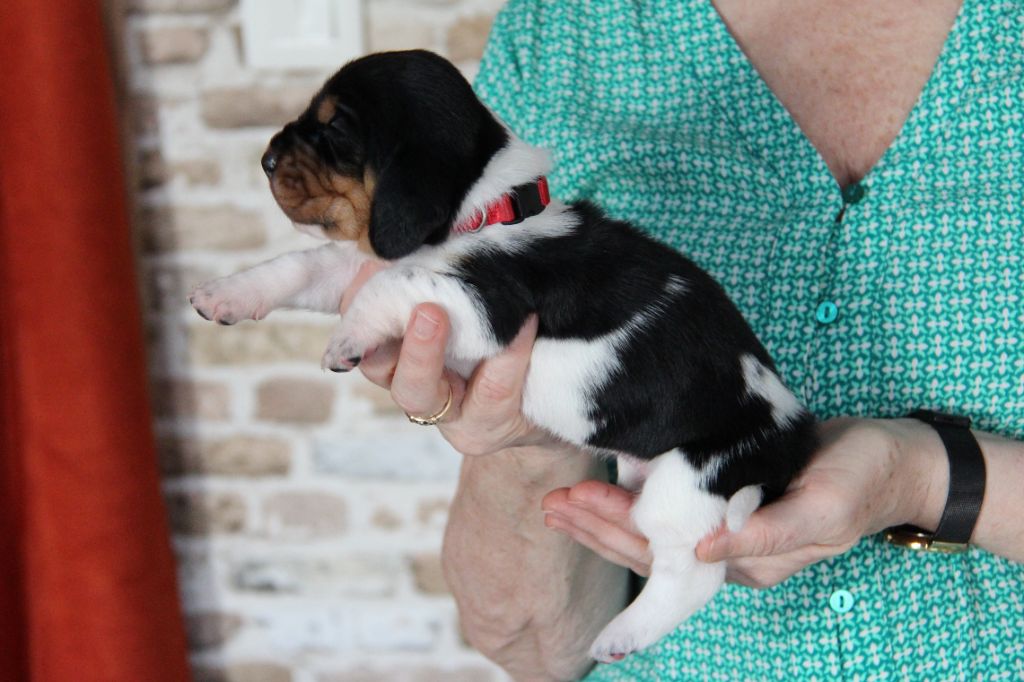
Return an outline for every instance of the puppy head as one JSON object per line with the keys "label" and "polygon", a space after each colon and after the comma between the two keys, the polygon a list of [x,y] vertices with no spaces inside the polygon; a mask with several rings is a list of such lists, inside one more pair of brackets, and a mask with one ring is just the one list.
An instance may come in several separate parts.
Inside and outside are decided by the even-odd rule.
{"label": "puppy head", "polygon": [[509,141],[504,128],[479,101],[457,69],[443,58],[425,51],[378,53],[351,62],[329,79],[304,113],[273,137],[262,160],[274,197],[286,214],[303,229],[333,239],[358,240],[386,260],[405,256],[425,244],[436,244],[445,238],[463,198],[495,152]]}

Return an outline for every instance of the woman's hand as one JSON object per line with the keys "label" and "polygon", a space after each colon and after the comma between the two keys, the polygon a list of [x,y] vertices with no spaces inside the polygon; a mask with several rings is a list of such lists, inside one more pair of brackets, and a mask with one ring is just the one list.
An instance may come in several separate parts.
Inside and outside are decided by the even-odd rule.
{"label": "woman's hand", "polygon": [[620,487],[611,484],[593,480],[587,480],[568,488],[560,488],[552,491],[543,498],[541,505],[545,515],[544,521],[546,526],[569,536],[608,561],[625,567],[642,576],[649,576],[652,557],[647,539],[638,532],[632,522],[630,513],[636,495]]}
{"label": "woman's hand", "polygon": [[[935,466],[934,453],[942,448],[932,428],[915,420],[871,420],[846,418],[829,420],[821,425],[821,447],[803,473],[795,479],[784,496],[754,513],[740,532],[730,533],[723,528],[702,540],[695,549],[699,559],[709,562],[727,560],[727,580],[759,588],[776,585],[808,565],[849,550],[861,537],[910,520],[928,528],[930,510],[941,509],[945,493],[942,467]],[[634,496],[619,487],[588,480],[577,485],[552,491],[542,500],[548,526],[569,535],[608,560],[647,576],[651,559],[646,539],[637,533],[628,516]]]}
{"label": "woman's hand", "polygon": [[[563,450],[566,446],[546,432],[528,422],[521,412],[522,391],[537,329],[537,317],[531,316],[505,352],[480,364],[468,382],[445,368],[445,349],[450,329],[446,313],[439,305],[427,303],[415,307],[403,340],[373,350],[365,355],[359,368],[370,381],[390,390],[393,400],[408,414],[421,417],[433,416],[443,409],[451,389],[452,404],[438,428],[455,449],[465,455],[475,456],[493,453],[507,448],[529,445],[553,446]],[[346,293],[341,306],[342,314],[347,309],[359,288],[386,264],[375,261],[364,265]]]}

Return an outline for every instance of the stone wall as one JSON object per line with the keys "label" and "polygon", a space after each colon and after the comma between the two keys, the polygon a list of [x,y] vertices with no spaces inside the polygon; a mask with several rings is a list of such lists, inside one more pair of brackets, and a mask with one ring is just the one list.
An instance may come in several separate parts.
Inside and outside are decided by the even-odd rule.
{"label": "stone wall", "polygon": [[[232,0],[128,0],[122,29],[131,142],[134,146],[139,264],[148,333],[152,391],[166,498],[173,529],[196,680],[237,682],[496,681],[506,678],[460,640],[454,606],[440,575],[439,547],[460,458],[431,430],[409,424],[384,393],[358,376],[324,374],[318,366],[333,320],[325,316],[279,311],[265,321],[222,328],[202,320],[186,305],[187,292],[199,281],[229,273],[285,251],[313,246],[315,242],[296,233],[274,204],[258,161],[275,128],[299,112],[328,73],[250,69],[241,55],[238,10]],[[427,47],[451,57],[472,77],[499,0],[370,0],[365,6],[369,50]]]}

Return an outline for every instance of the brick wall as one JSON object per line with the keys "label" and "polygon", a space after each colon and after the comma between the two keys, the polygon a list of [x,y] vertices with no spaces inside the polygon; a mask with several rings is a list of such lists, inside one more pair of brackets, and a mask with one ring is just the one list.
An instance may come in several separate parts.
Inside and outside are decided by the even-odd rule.
{"label": "brick wall", "polygon": [[[275,128],[298,112],[328,73],[248,69],[241,55],[238,11],[233,0],[129,0],[122,28],[135,172],[139,261],[148,335],[151,379],[166,499],[173,528],[196,680],[242,682],[493,681],[506,678],[463,644],[458,635],[455,609],[440,574],[439,547],[460,458],[432,430],[409,424],[384,393],[358,376],[325,375],[318,366],[333,320],[313,314],[279,311],[263,322],[221,327],[202,321],[186,304],[193,284],[315,242],[296,233],[273,202],[258,161]],[[427,47],[447,55],[472,76],[499,0],[371,0],[365,5],[369,50]]]}

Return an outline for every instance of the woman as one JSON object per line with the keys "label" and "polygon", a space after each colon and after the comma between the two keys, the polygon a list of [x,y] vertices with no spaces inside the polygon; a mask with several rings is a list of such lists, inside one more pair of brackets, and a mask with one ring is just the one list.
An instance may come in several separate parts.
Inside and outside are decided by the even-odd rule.
{"label": "woman", "polygon": [[[1019,513],[1024,473],[1024,275],[1021,206],[1024,4],[983,0],[912,2],[689,0],[618,3],[551,2],[513,2],[497,19],[477,85],[482,97],[522,138],[555,151],[553,193],[566,200],[586,198],[681,249],[721,281],[776,360],[785,381],[823,421],[823,447],[785,498],[757,512],[741,532],[707,538],[697,550],[703,561],[727,560],[733,584],[658,646],[590,672],[590,680],[882,678],[916,680],[1019,678],[1024,672],[1020,635],[1024,624],[1024,515]],[[444,561],[468,640],[521,680],[564,680],[588,674],[587,646],[629,599],[629,568],[642,575],[647,567],[646,542],[629,526],[629,494],[605,482],[604,465],[537,432],[517,412],[534,329],[529,323],[507,354],[483,365],[467,385],[442,371],[442,351],[448,328],[442,309],[428,304],[418,308],[401,349],[382,349],[360,367],[411,415],[436,415],[453,387],[455,401],[439,429],[466,456],[446,538]],[[901,522],[935,530],[950,486],[945,448],[932,425],[901,416],[920,407],[970,416],[988,469],[988,484],[968,554],[945,555],[911,551],[885,542],[877,532]]]}

